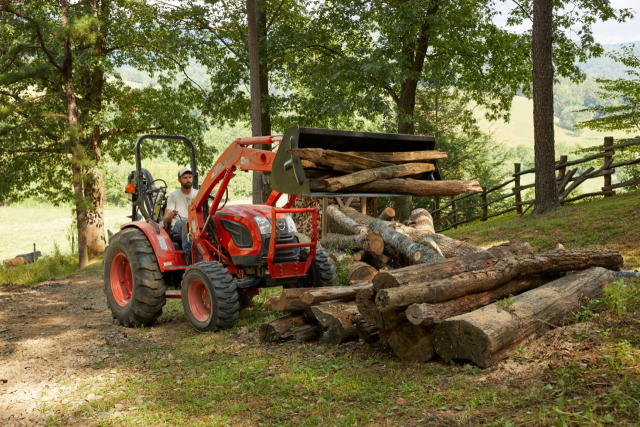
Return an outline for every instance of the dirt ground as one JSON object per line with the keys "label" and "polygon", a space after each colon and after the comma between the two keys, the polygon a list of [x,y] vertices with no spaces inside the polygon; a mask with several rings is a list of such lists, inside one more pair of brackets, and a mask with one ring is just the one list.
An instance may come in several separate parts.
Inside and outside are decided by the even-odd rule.
{"label": "dirt ground", "polygon": [[[80,407],[84,402],[68,398],[81,381],[105,379],[115,374],[107,369],[99,370],[89,367],[99,361],[107,359],[117,359],[121,356],[106,344],[126,338],[126,330],[112,322],[110,312],[106,307],[100,274],[95,271],[88,273],[78,274],[62,280],[46,282],[32,287],[4,285],[0,287],[0,426],[18,426],[47,425],[48,414],[65,407],[69,410]],[[83,425],[87,420],[67,420],[74,425]],[[114,413],[104,413],[97,417],[111,417]],[[89,395],[86,399],[101,398]]]}

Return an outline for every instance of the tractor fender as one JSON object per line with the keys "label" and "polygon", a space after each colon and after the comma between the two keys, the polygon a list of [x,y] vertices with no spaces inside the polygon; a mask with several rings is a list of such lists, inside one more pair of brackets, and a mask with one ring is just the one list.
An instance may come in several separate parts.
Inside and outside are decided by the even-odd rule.
{"label": "tractor fender", "polygon": [[170,237],[163,227],[159,227],[160,233],[158,234],[153,224],[145,221],[136,221],[122,225],[121,230],[128,228],[136,228],[140,230],[145,234],[151,245],[154,251],[160,268],[162,272],[176,270],[183,270],[186,266],[182,261],[179,253],[175,251],[173,244]]}

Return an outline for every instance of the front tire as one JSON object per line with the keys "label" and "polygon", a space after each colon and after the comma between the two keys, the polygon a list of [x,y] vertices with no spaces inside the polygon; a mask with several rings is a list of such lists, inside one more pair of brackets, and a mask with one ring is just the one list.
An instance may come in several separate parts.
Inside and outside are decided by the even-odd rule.
{"label": "front tire", "polygon": [[107,298],[107,306],[111,309],[113,317],[122,325],[129,327],[144,326],[152,324],[162,313],[162,308],[166,303],[165,293],[167,289],[163,279],[163,275],[159,268],[154,250],[144,233],[137,228],[127,228],[115,234],[111,239],[105,255],[104,268],[104,292]]}
{"label": "front tire", "polygon": [[[302,288],[337,286],[337,275],[336,268],[331,259],[322,248],[318,247],[316,250],[316,255],[312,261],[307,275],[298,280],[297,287]],[[302,250],[298,259],[302,262],[307,260],[309,256],[309,252]]]}
{"label": "front tire", "polygon": [[199,262],[187,268],[182,279],[182,302],[186,316],[193,328],[199,332],[213,331],[230,328],[236,322],[240,309],[238,294],[235,282],[225,267],[217,262]]}

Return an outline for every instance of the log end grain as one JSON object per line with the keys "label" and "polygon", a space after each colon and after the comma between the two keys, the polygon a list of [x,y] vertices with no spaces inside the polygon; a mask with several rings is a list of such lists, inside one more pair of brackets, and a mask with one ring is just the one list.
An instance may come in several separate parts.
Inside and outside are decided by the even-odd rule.
{"label": "log end grain", "polygon": [[431,336],[427,329],[413,325],[409,323],[404,323],[392,331],[389,337],[388,343],[398,357],[405,361],[424,363],[432,359],[435,354],[435,351]]}

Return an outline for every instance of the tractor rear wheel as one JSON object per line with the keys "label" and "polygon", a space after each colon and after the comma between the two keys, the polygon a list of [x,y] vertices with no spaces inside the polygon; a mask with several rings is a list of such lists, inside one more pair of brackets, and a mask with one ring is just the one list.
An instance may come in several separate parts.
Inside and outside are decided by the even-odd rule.
{"label": "tractor rear wheel", "polygon": [[224,266],[216,262],[199,262],[187,268],[182,279],[182,302],[186,316],[193,328],[199,332],[206,332],[229,328],[236,322],[240,310],[238,293],[234,279]]}
{"label": "tractor rear wheel", "polygon": [[107,298],[107,305],[111,310],[113,317],[121,324],[128,327],[144,326],[152,324],[162,313],[162,308],[166,302],[165,293],[167,289],[152,246],[143,232],[135,228],[128,228],[120,231],[111,238],[105,257],[103,274],[104,282],[104,292]]}
{"label": "tractor rear wheel", "polygon": [[[311,262],[311,264],[306,276],[299,279],[296,287],[302,288],[336,286],[337,284],[337,275],[336,268],[332,260],[323,249],[318,247],[314,258]],[[309,252],[302,250],[300,252],[299,261],[302,262],[307,260],[309,256]]]}

